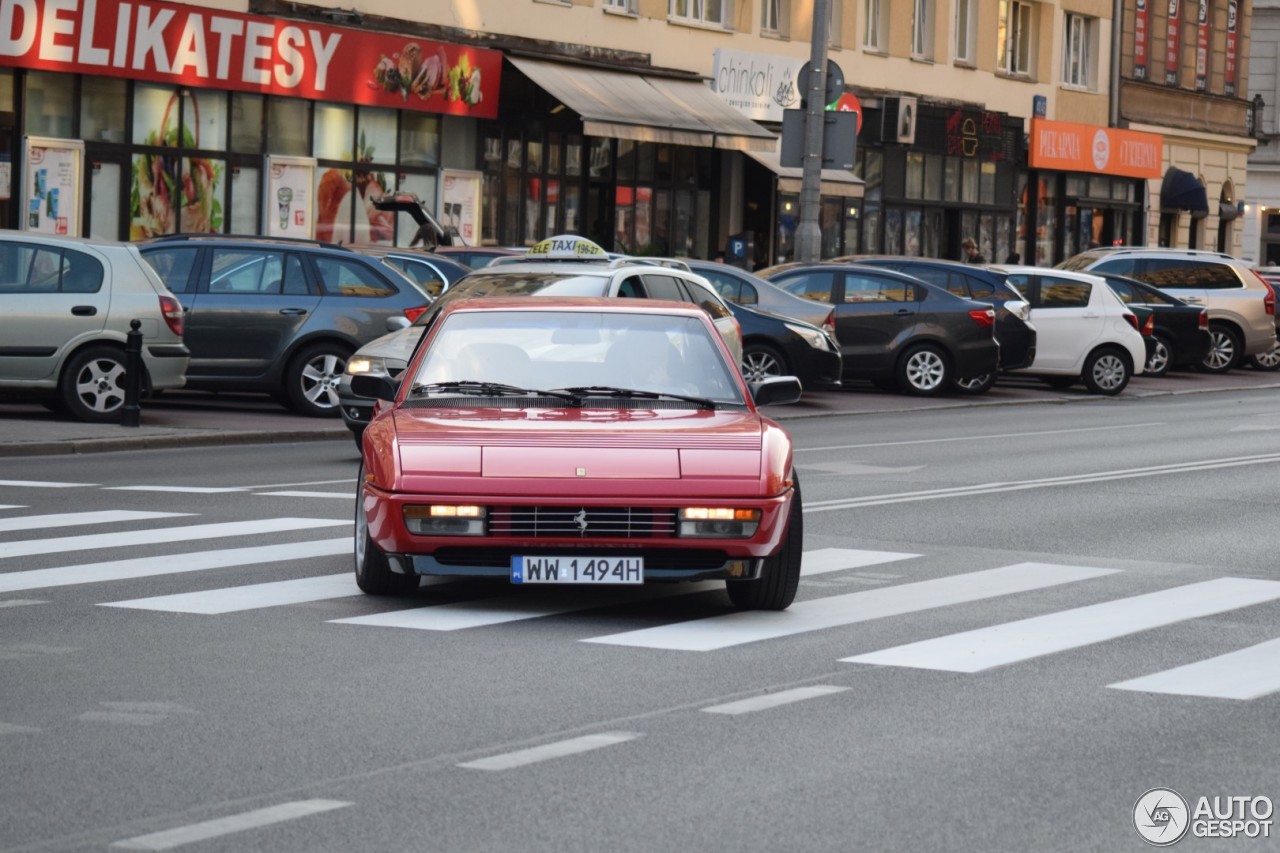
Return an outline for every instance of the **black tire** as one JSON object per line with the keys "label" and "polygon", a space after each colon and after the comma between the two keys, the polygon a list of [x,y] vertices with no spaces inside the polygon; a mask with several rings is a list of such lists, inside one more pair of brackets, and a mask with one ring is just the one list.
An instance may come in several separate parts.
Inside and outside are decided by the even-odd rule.
{"label": "black tire", "polygon": [[1114,347],[1101,347],[1089,354],[1084,363],[1081,378],[1088,391],[1093,394],[1111,396],[1119,394],[1128,385],[1133,373],[1131,360],[1127,353]]}
{"label": "black tire", "polygon": [[1173,347],[1167,338],[1161,335],[1153,335],[1152,340],[1153,344],[1152,349],[1145,362],[1143,375],[1159,378],[1165,376],[1172,367]]}
{"label": "black tire", "polygon": [[351,351],[341,344],[325,342],[311,345],[300,350],[287,365],[283,379],[283,390],[290,407],[301,414],[312,417],[340,417],[338,385]]}
{"label": "black tire", "polygon": [[950,384],[951,369],[945,353],[942,349],[932,344],[919,344],[908,349],[900,358],[896,370],[896,379],[898,387],[910,395],[919,396],[934,396],[945,390]]}
{"label": "black tire", "polygon": [[1199,365],[1200,371],[1212,374],[1223,374],[1239,366],[1242,358],[1242,337],[1233,327],[1226,324],[1213,322],[1210,326],[1211,346]]}
{"label": "black tire", "polygon": [[97,423],[118,422],[121,417],[125,394],[125,355],[123,351],[109,346],[94,346],[76,353],[67,363],[60,378],[59,391],[61,405],[69,415],[81,421]]}
{"label": "black tire", "polygon": [[763,344],[751,343],[744,347],[740,370],[748,383],[758,382],[768,377],[789,375],[785,359],[778,351],[771,347]]}
{"label": "black tire", "polygon": [[370,538],[360,493],[364,479],[364,470],[361,464],[357,480],[357,495],[355,515],[354,548],[354,567],[357,586],[365,593],[373,595],[405,595],[419,588],[419,580],[416,575],[392,573],[387,555]]}
{"label": "black tire", "polygon": [[766,558],[759,579],[740,581],[726,580],[726,590],[733,605],[740,610],[784,610],[793,602],[799,585],[803,544],[803,509],[799,482],[794,473],[794,490],[786,531],[779,549],[773,556]]}
{"label": "black tire", "polygon": [[1248,366],[1257,371],[1269,372],[1280,370],[1280,344],[1277,344],[1267,351],[1250,356],[1247,359]]}
{"label": "black tire", "polygon": [[957,379],[952,381],[952,388],[956,393],[973,396],[984,394],[996,384],[997,374],[991,373],[963,380]]}
{"label": "black tire", "polygon": [[1060,390],[1064,390],[1073,386],[1080,380],[1076,377],[1068,376],[1045,376],[1039,378],[1042,382],[1052,388]]}

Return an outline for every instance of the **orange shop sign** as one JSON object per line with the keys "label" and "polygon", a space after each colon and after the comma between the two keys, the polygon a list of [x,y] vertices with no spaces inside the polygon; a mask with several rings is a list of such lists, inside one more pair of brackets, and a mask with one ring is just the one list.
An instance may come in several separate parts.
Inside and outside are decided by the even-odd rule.
{"label": "orange shop sign", "polygon": [[1032,118],[1028,161],[1030,168],[1095,173],[1140,178],[1159,178],[1163,173],[1162,160],[1163,136],[1156,134]]}

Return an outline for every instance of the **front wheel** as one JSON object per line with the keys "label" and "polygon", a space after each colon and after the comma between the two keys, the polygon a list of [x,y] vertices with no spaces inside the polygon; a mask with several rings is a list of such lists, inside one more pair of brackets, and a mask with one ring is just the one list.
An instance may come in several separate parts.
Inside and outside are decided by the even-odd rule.
{"label": "front wheel", "polygon": [[786,533],[778,551],[773,555],[766,558],[759,579],[741,581],[731,580],[726,581],[726,590],[733,605],[740,610],[784,610],[793,602],[799,585],[803,544],[803,511],[799,480],[793,472],[794,487]]}
{"label": "front wheel", "polygon": [[749,383],[759,382],[769,377],[787,375],[784,359],[773,348],[759,344],[749,344],[744,349],[741,364],[741,369],[744,379]]}
{"label": "front wheel", "polygon": [[354,567],[357,586],[365,593],[375,595],[403,595],[416,590],[419,584],[417,576],[412,574],[399,574],[391,571],[388,557],[371,539],[360,494],[364,478],[364,469],[361,465],[357,481],[357,494],[355,514],[354,549]]}
{"label": "front wheel", "polygon": [[1127,385],[1132,373],[1129,362],[1120,351],[1109,348],[1102,348],[1090,354],[1084,364],[1081,378],[1090,393],[1109,396],[1118,395]]}
{"label": "front wheel", "polygon": [[902,357],[897,369],[897,385],[909,393],[918,396],[932,396],[938,394],[948,385],[950,370],[944,353],[936,346],[929,344],[922,344],[911,349]]}
{"label": "front wheel", "polygon": [[120,419],[125,399],[125,357],[123,351],[108,346],[95,346],[75,354],[64,369],[60,382],[59,394],[61,407],[72,416],[81,421],[99,423],[116,421]]}
{"label": "front wheel", "polygon": [[291,359],[285,371],[283,391],[289,406],[301,414],[313,417],[335,417],[340,415],[338,391],[338,384],[345,369],[349,353],[347,349],[336,343],[318,343],[305,348]]}

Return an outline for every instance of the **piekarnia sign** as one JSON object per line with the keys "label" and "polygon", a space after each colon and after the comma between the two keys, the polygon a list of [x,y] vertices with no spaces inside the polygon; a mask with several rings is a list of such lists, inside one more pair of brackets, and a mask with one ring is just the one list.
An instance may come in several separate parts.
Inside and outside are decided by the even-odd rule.
{"label": "piekarnia sign", "polygon": [[215,88],[492,118],[497,115],[500,52],[383,33],[374,33],[161,2],[125,2],[121,0],[0,0],[0,65],[127,78],[194,87]]}

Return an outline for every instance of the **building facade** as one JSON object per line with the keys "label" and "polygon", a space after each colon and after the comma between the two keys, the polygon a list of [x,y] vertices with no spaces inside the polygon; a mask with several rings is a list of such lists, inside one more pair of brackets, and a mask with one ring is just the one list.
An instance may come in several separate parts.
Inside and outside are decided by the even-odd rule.
{"label": "building facade", "polygon": [[1277,119],[1280,102],[1280,26],[1280,0],[1254,0],[1249,61],[1249,83],[1258,106],[1254,113],[1257,148],[1247,159],[1247,194],[1241,194],[1237,201],[1241,209],[1242,257],[1265,266],[1280,266],[1280,124]]}

